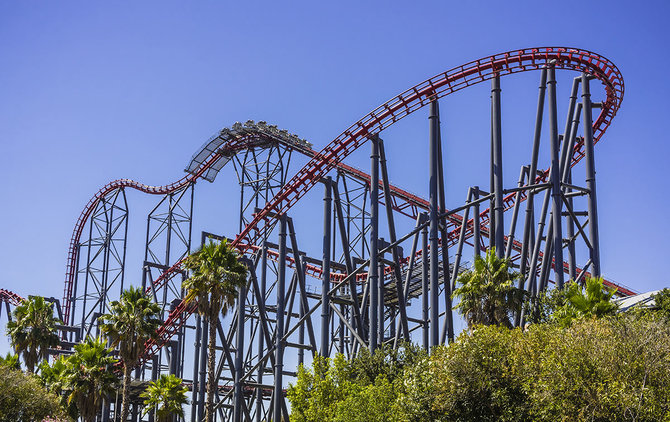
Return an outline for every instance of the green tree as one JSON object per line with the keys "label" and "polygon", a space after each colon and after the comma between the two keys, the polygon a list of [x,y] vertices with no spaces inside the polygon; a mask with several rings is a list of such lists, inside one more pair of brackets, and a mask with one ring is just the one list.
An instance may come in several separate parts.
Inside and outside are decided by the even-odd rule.
{"label": "green tree", "polygon": [[157,330],[161,323],[160,314],[160,306],[156,303],[139,288],[131,287],[122,293],[120,300],[110,302],[110,313],[101,316],[100,330],[109,337],[113,347],[118,347],[120,356],[123,362],[124,372],[122,394],[121,420],[126,421],[128,414],[129,407],[128,398],[128,388],[130,381],[132,369],[136,366],[143,351],[146,341],[157,336]]}
{"label": "green tree", "polygon": [[600,319],[586,318],[574,320],[571,326],[564,328],[557,325],[533,325],[516,345],[515,354],[525,378],[524,383],[531,407],[530,419],[540,421],[572,420],[610,421],[670,421],[670,359],[670,325],[650,314],[645,316],[625,315]]}
{"label": "green tree", "polygon": [[479,324],[484,325],[498,325],[512,328],[510,317],[512,313],[520,308],[523,302],[524,292],[514,286],[514,281],[519,278],[519,274],[511,271],[508,260],[496,257],[494,248],[490,248],[484,258],[476,255],[472,269],[462,273],[456,281],[461,285],[453,291],[453,297],[459,299],[459,303],[455,307],[466,320],[469,328]]}
{"label": "green tree", "polygon": [[550,323],[558,324],[563,327],[567,327],[574,321],[581,318],[600,318],[613,315],[618,311],[618,305],[612,300],[616,290],[604,286],[602,278],[595,278],[587,277],[583,286],[573,282],[567,283],[564,289],[560,290],[556,288],[540,292],[535,300],[529,299],[524,303],[528,322],[535,324]]}
{"label": "green tree", "polygon": [[58,399],[54,394],[47,391],[40,385],[36,377],[32,374],[26,374],[9,366],[0,364],[0,420],[10,422],[40,421],[49,418],[59,420],[65,420],[66,416],[59,404]]}
{"label": "green tree", "polygon": [[150,383],[145,391],[140,395],[145,399],[144,402],[145,407],[143,413],[145,415],[151,411],[154,411],[158,422],[167,422],[171,421],[173,416],[184,417],[183,405],[187,404],[188,401],[186,395],[188,388],[182,385],[182,380],[172,374],[168,375],[163,374],[159,379]]}
{"label": "green tree", "polygon": [[440,346],[433,349],[428,360],[405,374],[404,387],[398,399],[398,408],[404,412],[400,419],[406,421],[519,421],[528,420],[528,400],[523,388],[523,378],[514,353],[515,347],[523,333],[518,329],[512,330],[494,325],[480,327],[470,333],[464,332],[449,346]]}
{"label": "green tree", "polygon": [[21,355],[28,371],[33,373],[40,360],[48,358],[48,348],[57,346],[59,342],[55,325],[62,322],[54,317],[53,304],[45,301],[43,297],[34,297],[24,301],[14,309],[13,314],[14,319],[7,323],[7,333],[10,337],[15,352]]}
{"label": "green tree", "polygon": [[665,288],[660,291],[654,295],[655,307],[656,310],[670,320],[670,289]]}
{"label": "green tree", "polygon": [[316,358],[311,369],[300,367],[297,382],[289,387],[288,396],[292,408],[291,419],[300,422],[323,421],[397,421],[410,422],[459,421],[639,421],[670,421],[670,325],[660,313],[651,312],[639,314],[630,313],[600,318],[577,318],[570,326],[562,327],[558,324],[533,324],[525,331],[495,326],[481,326],[471,332],[464,332],[451,344],[434,348],[429,356],[424,353],[394,363],[392,355],[356,357],[349,361],[339,354],[333,359]]}
{"label": "green tree", "polygon": [[183,287],[186,295],[184,300],[188,303],[195,302],[199,313],[209,324],[207,401],[206,406],[206,420],[209,422],[213,421],[214,408],[213,404],[217,380],[215,374],[215,356],[216,330],[219,320],[219,315],[225,316],[237,299],[238,290],[247,284],[247,267],[239,262],[236,251],[224,240],[218,244],[210,242],[184,260],[184,267],[191,271],[191,276],[183,282]]}
{"label": "green tree", "polygon": [[[557,323],[557,316],[560,310],[569,302],[567,297],[568,287],[563,289],[554,288],[550,290],[546,289],[537,294],[536,298],[527,297],[524,303],[524,313],[526,317],[526,322],[532,324],[536,324]],[[569,288],[571,282],[566,284]]]}
{"label": "green tree", "polygon": [[566,284],[565,289],[565,303],[554,312],[554,319],[563,327],[569,326],[574,320],[581,318],[600,318],[607,316],[614,315],[618,309],[618,305],[612,300],[616,290],[604,286],[602,278],[587,277],[584,287],[574,282]]}
{"label": "green tree", "polygon": [[75,404],[84,422],[95,422],[97,412],[101,409],[103,400],[115,391],[118,381],[112,366],[119,361],[110,355],[111,350],[107,348],[103,340],[87,338],[84,342],[74,346],[74,353],[67,358],[65,374],[65,387],[69,392],[67,399],[69,404]]}
{"label": "green tree", "polygon": [[4,366],[9,368],[11,369],[20,370],[20,363],[19,358],[17,354],[12,354],[8,352],[6,356],[4,357],[0,356],[0,366]]}
{"label": "green tree", "polygon": [[421,361],[428,355],[418,347],[410,344],[403,344],[396,349],[382,347],[371,353],[366,349],[361,349],[360,354],[350,361],[340,354],[331,359],[316,356],[310,369],[300,365],[295,385],[290,385],[287,394],[291,407],[291,420],[299,422],[319,422],[324,421],[341,422],[350,421],[371,422],[397,420],[400,413],[395,404],[397,393],[402,385],[404,372]]}
{"label": "green tree", "polygon": [[39,380],[42,386],[52,393],[59,397],[62,408],[65,409],[70,417],[75,420],[79,417],[79,413],[75,403],[73,402],[68,403],[68,398],[71,392],[68,386],[68,362],[66,356],[61,356],[50,365],[47,361],[42,361],[39,367],[40,371]]}

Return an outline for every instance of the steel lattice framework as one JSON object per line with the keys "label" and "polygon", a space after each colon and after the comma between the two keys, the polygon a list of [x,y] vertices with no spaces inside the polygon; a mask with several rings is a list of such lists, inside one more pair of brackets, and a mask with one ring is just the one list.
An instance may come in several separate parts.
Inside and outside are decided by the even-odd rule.
{"label": "steel lattice framework", "polygon": [[[181,268],[182,259],[192,251],[192,219],[195,187],[202,178],[212,183],[228,161],[233,164],[240,188],[239,235],[228,237],[250,269],[249,287],[240,292],[236,311],[217,326],[218,420],[289,420],[283,393],[298,364],[310,360],[313,354],[354,356],[362,347],[371,349],[405,340],[418,341],[427,348],[454,339],[451,292],[467,257],[495,246],[498,256],[509,258],[523,275],[520,286],[534,296],[549,285],[601,275],[599,248],[594,146],[602,138],[621,104],[625,87],[619,70],[607,58],[583,49],[548,47],[516,50],[476,60],[439,74],[399,94],[360,119],[320,151],[293,134],[263,122],[237,123],[210,138],[191,160],[182,179],[166,186],[149,186],[123,178],[104,186],[87,204],[76,223],[69,250],[62,308],[64,339],[70,342],[97,331],[97,318],[123,289],[128,231],[128,188],[160,198],[148,216],[143,264],[143,286],[164,309],[164,321],[157,340],[149,343],[135,376],[153,380],[162,372],[176,373],[192,390],[191,422],[203,419],[208,324],[194,314],[194,304],[184,304],[181,283],[187,275]],[[438,99],[490,79],[491,83],[491,133],[490,188],[470,187],[465,202],[453,210],[446,207]],[[528,164],[523,166],[514,187],[505,187],[502,180],[501,78],[506,75],[534,70],[540,77],[534,135]],[[429,199],[424,199],[391,184],[382,131],[425,106],[429,108]],[[320,183],[324,193],[317,212],[324,217],[317,232],[322,238],[322,250],[312,254],[301,248],[315,232],[299,235],[291,215],[293,206]],[[575,71],[562,132],[558,125],[556,69]],[[370,148],[370,172],[343,163],[348,156],[367,143]],[[543,123],[549,153],[547,170],[538,169]],[[605,99],[592,103],[589,84],[595,79],[604,86]],[[580,185],[572,168],[584,161],[584,185]],[[202,233],[200,243],[222,240],[224,234]],[[634,295],[634,291],[605,279],[622,296]],[[106,403],[105,421],[112,416],[119,403]],[[413,228],[400,232],[399,220],[411,219]],[[290,166],[298,155],[307,163],[297,171]],[[0,290],[4,302],[11,302],[14,297]],[[523,324],[524,317],[519,310],[514,323]],[[380,228],[389,238],[380,237]]]}

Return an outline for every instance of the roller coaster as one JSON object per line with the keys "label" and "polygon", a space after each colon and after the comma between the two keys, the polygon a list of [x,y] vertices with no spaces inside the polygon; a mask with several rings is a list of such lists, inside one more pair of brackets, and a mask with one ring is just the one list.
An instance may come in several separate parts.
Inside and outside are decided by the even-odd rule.
{"label": "roller coaster", "polygon": [[[453,340],[455,334],[451,295],[459,273],[467,267],[465,259],[494,247],[497,256],[508,258],[522,275],[518,286],[534,296],[554,282],[560,288],[568,280],[582,281],[586,276],[601,276],[594,150],[619,109],[624,95],[624,80],[614,63],[595,53],[578,48],[546,47],[511,51],[479,59],[441,73],[402,92],[364,116],[318,152],[298,136],[263,122],[236,123],[211,137],[193,156],[180,180],[163,186],[150,186],[124,178],[105,185],[90,199],[76,222],[69,248],[63,297],[57,308],[63,324],[61,354],[85,336],[99,334],[97,318],[107,311],[106,305],[123,291],[128,237],[129,203],[125,193],[131,189],[158,198],[147,217],[141,285],[162,307],[164,322],[155,341],[149,342],[135,376],[141,380],[155,379],[162,373],[173,373],[185,380],[191,391],[190,421],[202,420],[204,411],[208,326],[183,299],[182,282],[188,275],[182,267],[183,259],[198,246],[192,240],[195,187],[202,181],[214,182],[222,167],[232,164],[240,187],[239,234],[228,238],[251,270],[248,287],[240,291],[236,309],[216,327],[218,390],[216,404],[218,420],[249,421],[290,420],[284,392],[300,363],[309,362],[313,354],[353,356],[363,348],[394,347],[403,340],[417,342],[427,348]],[[463,205],[447,209],[439,104],[439,99],[485,81],[491,81],[490,188],[470,187]],[[503,185],[501,77],[522,72],[535,72],[540,77],[529,163],[521,167],[515,186]],[[423,107],[428,108],[428,200],[390,183],[383,131]],[[567,106],[564,131],[559,130],[556,69],[575,73]],[[291,214],[298,203],[322,215],[321,224],[300,236]],[[370,173],[345,163],[346,158],[367,143],[370,149]],[[23,299],[7,290],[0,290],[7,313]],[[103,420],[113,420],[121,404],[112,400],[104,405]],[[622,297],[636,295],[633,290],[610,280],[603,281]],[[591,81],[601,82],[605,96],[598,103],[591,100]],[[225,234],[201,232],[200,243],[223,240]],[[307,193],[319,185],[323,192],[316,206]],[[584,170],[583,185],[572,172],[580,162]],[[312,244],[319,239],[320,250],[306,251],[299,247]],[[524,324],[524,314],[517,312],[515,325]],[[134,405],[132,420],[144,420]],[[294,156],[307,163],[296,170]]]}

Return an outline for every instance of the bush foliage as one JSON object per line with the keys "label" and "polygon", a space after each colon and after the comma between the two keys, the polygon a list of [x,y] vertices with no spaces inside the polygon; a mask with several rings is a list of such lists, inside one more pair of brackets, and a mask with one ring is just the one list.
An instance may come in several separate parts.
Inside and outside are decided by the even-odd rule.
{"label": "bush foliage", "polygon": [[40,421],[48,418],[66,420],[66,416],[60,405],[57,397],[52,393],[46,391],[40,384],[36,376],[26,373],[4,364],[0,364],[0,420],[9,422]]}
{"label": "bush foliage", "polygon": [[317,358],[310,369],[300,368],[296,385],[290,387],[288,394],[292,407],[291,420],[302,421],[575,421],[670,421],[670,323],[661,313],[642,313],[596,319],[592,317],[576,319],[567,328],[559,324],[534,324],[525,331],[494,326],[478,326],[470,333],[463,332],[452,345],[432,349],[430,356],[412,346],[405,346],[397,352],[383,348],[372,355],[365,352],[349,362],[341,356],[330,359]]}

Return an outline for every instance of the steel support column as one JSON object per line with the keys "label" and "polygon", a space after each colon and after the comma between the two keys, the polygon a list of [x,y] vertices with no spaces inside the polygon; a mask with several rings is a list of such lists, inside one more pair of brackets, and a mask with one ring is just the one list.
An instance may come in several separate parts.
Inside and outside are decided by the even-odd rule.
{"label": "steel support column", "polygon": [[[450,271],[449,261],[447,221],[444,219],[439,226],[440,230],[442,262],[443,282],[445,309],[445,321],[440,339],[440,343],[444,343],[447,339],[451,342],[454,338],[451,290]],[[441,135],[441,125],[439,109],[439,103],[437,103],[437,155],[439,214],[446,212],[446,204],[443,159]]]}
{"label": "steel support column", "polygon": [[[526,272],[527,266],[532,258],[534,247],[534,205],[535,189],[531,189],[527,191],[526,209],[520,267],[520,272],[522,276],[519,280],[519,289],[524,289],[524,281],[527,276]],[[533,141],[528,181],[529,186],[535,184],[537,176],[537,166],[539,154],[546,88],[547,74],[547,69],[543,68],[541,72]],[[520,324],[517,317],[516,325]]]}
{"label": "steel support column", "polygon": [[322,273],[321,280],[322,284],[321,325],[321,337],[320,354],[325,357],[329,357],[329,347],[330,337],[329,333],[330,319],[330,297],[328,293],[330,289],[330,271],[331,249],[331,237],[332,193],[332,179],[329,177],[325,177],[325,186],[323,220]]}
{"label": "steel support column", "polygon": [[596,176],[594,154],[594,145],[592,121],[592,107],[590,89],[590,77],[584,73],[582,75],[582,93],[584,137],[586,180],[586,184],[589,192],[588,197],[588,211],[589,231],[591,246],[590,256],[593,270],[591,274],[595,277],[601,277],[599,245],[598,218],[597,206],[596,183]]}
{"label": "steel support column", "polygon": [[[398,308],[400,315],[400,324],[404,340],[409,342],[410,338],[406,310],[405,294],[402,287],[402,279],[400,265],[401,258],[398,247],[393,247],[392,251],[394,276],[396,281],[396,292],[398,303]],[[397,238],[392,206],[392,199],[388,175],[386,158],[383,141],[379,138],[379,147],[381,172],[385,198],[385,205],[389,231],[390,243],[396,243]],[[394,327],[393,322],[390,327]],[[381,274],[383,279],[383,271]]]}
{"label": "steel support column", "polygon": [[[281,421],[283,397],[283,378],[284,330],[284,311],[286,264],[286,248],[287,226],[287,219],[286,215],[280,215],[280,220],[279,241],[278,276],[276,288],[277,301],[276,312],[275,347],[273,407],[273,411],[271,421],[277,422]],[[295,251],[293,251],[296,257],[299,254]]]}
{"label": "steel support column", "polygon": [[474,255],[477,257],[481,256],[481,236],[480,213],[480,205],[479,201],[480,193],[479,186],[474,186],[472,189],[472,197],[473,201],[475,201],[473,213],[473,239]]}
{"label": "steel support column", "polygon": [[492,151],[493,151],[491,167],[493,182],[492,190],[494,194],[493,219],[494,243],[496,250],[496,256],[501,259],[504,255],[504,224],[503,183],[502,160],[502,136],[501,121],[500,76],[496,73],[492,80],[491,98],[492,106]]}
{"label": "steel support column", "polygon": [[[235,354],[234,383],[234,399],[233,422],[242,422],[242,410],[244,405],[243,386],[242,378],[244,374],[244,329],[246,297],[246,287],[241,287],[238,294],[237,319],[236,346]],[[253,267],[248,270],[253,271]]]}
{"label": "steel support column", "polygon": [[[554,259],[556,284],[559,289],[563,289],[564,285],[563,255],[562,240],[562,206],[559,152],[560,147],[558,133],[556,88],[555,69],[553,65],[548,68],[548,103],[549,121],[551,162],[550,173],[550,180],[552,192],[552,211],[553,233],[553,251]],[[544,255],[544,259],[551,263],[551,256]],[[551,241],[548,236],[547,242]]]}
{"label": "steel support column", "polygon": [[429,197],[430,207],[429,211],[430,225],[430,315],[430,346],[433,347],[439,344],[439,316],[438,301],[439,293],[438,289],[439,271],[438,248],[439,248],[438,235],[438,145],[439,121],[437,100],[433,100],[430,105],[430,113],[429,117],[430,127],[429,134],[430,138],[429,147],[429,167],[430,171],[429,186]]}
{"label": "steel support column", "polygon": [[369,329],[368,334],[370,351],[374,352],[378,346],[377,342],[378,320],[378,282],[380,284],[378,262],[378,215],[379,183],[379,140],[376,136],[371,139],[371,164],[370,181],[371,185],[370,192],[370,233],[369,237],[370,241],[370,259],[368,281],[370,302],[369,300]]}
{"label": "steel support column", "polygon": [[[266,329],[266,325],[262,323],[265,317],[265,311],[267,268],[267,242],[264,240],[261,249],[261,274],[260,287],[255,284],[251,287],[256,290],[256,295],[258,307],[258,314],[260,330],[263,334],[258,336],[258,346],[257,351],[259,358],[264,355],[265,351],[264,342],[265,338],[264,334],[269,338],[270,334]],[[256,396],[256,422],[261,422],[263,415],[261,411],[263,407],[263,401],[262,388],[258,388]],[[263,376],[266,366],[265,362],[259,362],[259,366],[257,372],[257,383],[263,386]],[[252,281],[255,281],[255,274],[252,274]],[[270,347],[270,342],[267,346]]]}
{"label": "steel support column", "polygon": [[426,255],[428,251],[428,228],[424,227],[421,231],[422,247],[422,263],[421,261],[422,271],[421,275],[422,287],[421,293],[422,299],[422,343],[425,350],[429,350],[429,267],[427,257]]}

